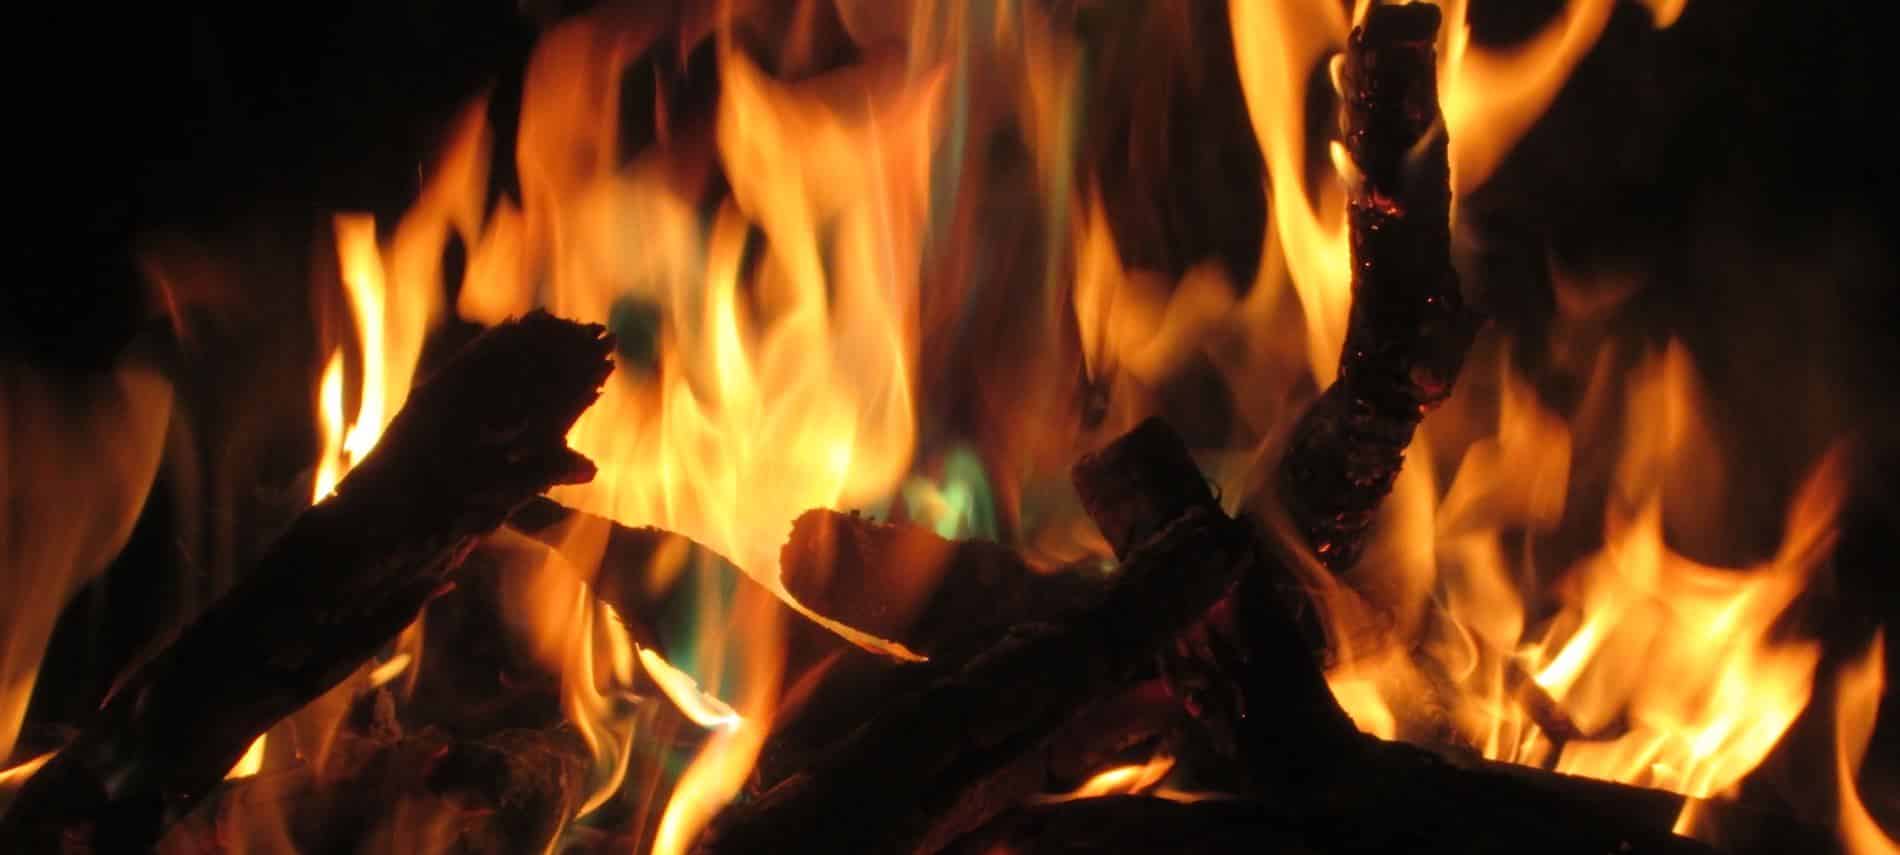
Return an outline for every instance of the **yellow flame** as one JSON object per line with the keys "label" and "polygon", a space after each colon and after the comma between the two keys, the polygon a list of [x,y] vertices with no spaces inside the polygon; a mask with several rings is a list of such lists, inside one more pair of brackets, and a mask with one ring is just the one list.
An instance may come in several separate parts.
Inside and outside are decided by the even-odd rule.
{"label": "yellow flame", "polygon": [[1234,0],[1228,5],[1236,60],[1255,136],[1266,163],[1273,232],[1306,319],[1308,362],[1316,380],[1323,384],[1332,382],[1343,343],[1350,300],[1350,270],[1343,190],[1336,175],[1325,176],[1309,185],[1307,161],[1308,130],[1304,124],[1308,80],[1317,65],[1343,49],[1350,25],[1344,7],[1326,0],[1274,3]]}
{"label": "yellow flame", "polygon": [[170,384],[154,371],[130,360],[101,376],[79,380],[49,377],[10,361],[0,362],[0,627],[0,754],[2,758],[12,754],[56,622],[69,597],[103,571],[129,538],[157,474],[172,416],[173,396]]}
{"label": "yellow flame", "polygon": [[[1702,799],[1724,792],[1761,761],[1807,704],[1820,651],[1816,642],[1778,638],[1772,630],[1831,547],[1844,486],[1844,456],[1837,450],[1818,462],[1788,508],[1781,547],[1771,559],[1750,568],[1714,567],[1691,561],[1664,544],[1665,505],[1702,497],[1720,474],[1680,470],[1710,443],[1693,366],[1677,344],[1641,363],[1628,385],[1624,446],[1614,465],[1603,548],[1572,567],[1557,590],[1560,610],[1535,627],[1526,623],[1524,562],[1506,550],[1505,527],[1546,531],[1561,518],[1572,455],[1569,426],[1536,403],[1535,393],[1502,362],[1497,434],[1470,445],[1445,499],[1410,514],[1435,520],[1437,569],[1423,577],[1393,582],[1391,569],[1377,577],[1407,589],[1433,591],[1438,624],[1419,649],[1442,676],[1431,678],[1401,648],[1345,659],[1330,676],[1338,698],[1363,726],[1383,736],[1404,733],[1435,678],[1454,724],[1470,743],[1494,759],[1554,766],[1558,771],[1664,788]],[[1524,692],[1541,692],[1585,738],[1566,741],[1545,732]],[[1367,617],[1322,597],[1335,636],[1350,638]]]}
{"label": "yellow flame", "polygon": [[346,460],[344,456],[344,440],[345,426],[343,396],[343,352],[339,349],[333,352],[324,369],[319,387],[318,408],[321,449],[313,481],[312,503],[318,502],[333,492],[341,477]]}
{"label": "yellow flame", "polygon": [[639,661],[656,684],[674,705],[693,722],[709,729],[729,731],[738,729],[743,723],[742,718],[729,705],[702,690],[693,678],[669,663],[655,651],[647,648],[638,648]]}
{"label": "yellow flame", "polygon": [[226,775],[226,779],[235,779],[256,775],[262,768],[268,734],[263,734],[258,736]]}
{"label": "yellow flame", "polygon": [[1175,758],[1165,753],[1159,753],[1142,763],[1125,765],[1109,769],[1096,774],[1072,791],[1051,798],[1052,802],[1115,795],[1142,793],[1154,787],[1164,780],[1175,765]]}
{"label": "yellow flame", "polygon": [[1873,734],[1884,683],[1884,630],[1875,634],[1866,653],[1857,660],[1843,667],[1838,676],[1835,710],[1835,748],[1834,752],[1840,832],[1844,849],[1852,855],[1893,855],[1900,852],[1900,845],[1874,821],[1861,799],[1855,781]]}
{"label": "yellow flame", "polygon": [[0,771],[0,788],[22,783],[31,776],[58,752],[50,751],[29,759],[9,768]]}
{"label": "yellow flame", "polygon": [[410,668],[412,658],[410,654],[403,652],[395,655],[371,669],[367,677],[369,685],[375,687],[384,685],[402,674]]}

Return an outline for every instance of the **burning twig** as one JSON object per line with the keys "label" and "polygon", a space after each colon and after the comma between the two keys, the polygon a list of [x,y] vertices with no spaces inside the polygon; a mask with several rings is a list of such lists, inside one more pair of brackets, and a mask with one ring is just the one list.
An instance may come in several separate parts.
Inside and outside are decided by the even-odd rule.
{"label": "burning twig", "polygon": [[1375,512],[1399,474],[1405,450],[1424,414],[1447,399],[1480,322],[1465,304],[1450,259],[1450,191],[1446,135],[1437,102],[1434,39],[1441,15],[1435,5],[1375,6],[1352,35],[1341,74],[1341,122],[1346,148],[1359,175],[1348,191],[1353,301],[1337,378],[1296,425],[1280,469],[1280,492],[1295,524],[1324,565],[1341,573],[1357,562]]}
{"label": "burning twig", "polygon": [[593,477],[593,464],[566,446],[564,437],[611,371],[609,338],[600,326],[577,324],[537,312],[490,330],[412,395],[373,452],[322,502],[303,513],[232,590],[189,625],[172,643],[126,678],[79,737],[27,783],[0,827],[0,838],[56,850],[61,839],[111,851],[142,851],[216,784],[259,733],[344,679],[403,628],[440,590],[480,535],[495,528],[520,504],[554,484],[583,482]]}

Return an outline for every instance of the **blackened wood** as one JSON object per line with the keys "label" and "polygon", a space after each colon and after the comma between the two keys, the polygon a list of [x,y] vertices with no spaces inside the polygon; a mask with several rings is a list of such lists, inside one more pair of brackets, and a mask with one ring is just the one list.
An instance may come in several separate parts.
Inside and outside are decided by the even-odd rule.
{"label": "blackened wood", "polygon": [[[1189,712],[1210,729],[1215,742],[1245,769],[1252,792],[1298,817],[1303,827],[1315,823],[1333,829],[1317,839],[1325,851],[1447,851],[1678,852],[1702,849],[1669,833],[1681,801],[1672,794],[1502,764],[1455,765],[1432,753],[1406,744],[1381,741],[1357,731],[1334,699],[1315,658],[1286,611],[1285,590],[1291,589],[1288,558],[1270,553],[1249,525],[1222,515],[1179,436],[1158,420],[1149,420],[1118,443],[1113,454],[1098,455],[1078,465],[1075,480],[1083,502],[1112,544],[1128,542],[1124,532],[1148,531],[1163,523],[1147,514],[1202,520],[1214,537],[1242,540],[1259,552],[1235,587],[1171,648],[1163,669]],[[1157,483],[1171,486],[1150,495],[1142,492]]]}
{"label": "blackened wood", "polygon": [[985,647],[1004,628],[1029,620],[1048,620],[1086,606],[1105,589],[1105,576],[1091,564],[1047,568],[1031,565],[1015,551],[989,540],[949,540],[917,525],[882,523],[859,515],[819,509],[798,517],[781,559],[784,586],[798,601],[822,614],[934,658],[951,654],[972,642]]}
{"label": "blackened wood", "polygon": [[[1216,743],[1264,786],[1322,776],[1356,740],[1358,731],[1333,699],[1306,641],[1281,605],[1299,594],[1275,589],[1292,575],[1263,550],[1230,594],[1178,638],[1162,658],[1162,671],[1190,714],[1207,726]],[[1248,524],[1226,517],[1180,436],[1159,419],[1149,419],[1104,451],[1083,460],[1075,469],[1074,481],[1083,506],[1121,558],[1128,558],[1127,546],[1149,532],[1189,515],[1200,515],[1225,530],[1223,536],[1255,544],[1262,542]]]}
{"label": "blackened wood", "polygon": [[[1524,852],[1609,853],[1638,850],[1599,849],[1570,835],[1595,836],[1575,826],[1548,826],[1539,837],[1520,832],[1494,833],[1493,829],[1518,828],[1520,820],[1504,814],[1510,806],[1499,804],[1497,814],[1457,806],[1443,822],[1422,826],[1409,826],[1419,815],[1409,811],[1382,811],[1371,805],[1358,815],[1309,816],[1289,813],[1283,805],[1261,799],[1213,799],[1185,802],[1147,796],[1112,796],[1024,806],[1002,816],[948,850],[955,855],[1084,855],[1091,853],[1295,853],[1496,853],[1502,855]],[[1694,855],[1711,851],[1692,841],[1676,839],[1654,852]]]}
{"label": "blackened wood", "polygon": [[[887,698],[923,688],[998,641],[1014,624],[1053,621],[1088,606],[1107,589],[1107,579],[1095,562],[1050,568],[1033,566],[1014,551],[989,541],[951,541],[916,525],[884,523],[856,514],[820,509],[800,515],[780,556],[785,588],[813,611],[925,654],[931,661],[909,664],[861,650],[791,608],[784,609],[790,691],[754,771],[752,787],[763,790],[804,769],[863,722],[866,712]],[[508,527],[559,551],[604,537],[601,555],[571,555],[599,599],[615,607],[636,642],[666,653],[663,628],[671,616],[693,612],[677,599],[684,592],[656,588],[646,581],[656,560],[709,561],[722,587],[759,584],[711,550],[679,534],[656,528],[627,526],[540,497],[512,514]],[[592,536],[573,536],[584,525],[601,528]]]}
{"label": "blackened wood", "polygon": [[1279,490],[1292,519],[1320,560],[1334,571],[1348,570],[1359,558],[1376,509],[1399,473],[1407,445],[1422,417],[1448,397],[1480,322],[1466,306],[1450,258],[1450,191],[1446,133],[1437,104],[1434,39],[1441,15],[1434,5],[1374,6],[1350,37],[1340,78],[1342,134],[1357,175],[1349,176],[1348,211],[1352,265],[1352,305],[1337,378],[1295,426],[1280,469]]}
{"label": "blackened wood", "polygon": [[0,825],[0,840],[21,841],[26,852],[68,841],[106,851],[143,851],[217,783],[258,734],[344,679],[417,616],[476,542],[523,502],[555,484],[584,482],[594,476],[593,464],[566,446],[564,437],[611,371],[611,340],[601,326],[577,324],[536,312],[493,329],[415,390],[372,452],[343,480],[334,494],[302,514],[240,581],[155,656],[126,676],[78,738],[29,781]]}
{"label": "blackened wood", "polygon": [[695,850],[703,854],[772,851],[791,839],[819,840],[841,852],[933,852],[1037,791],[1046,777],[1046,753],[1064,727],[1095,705],[1135,685],[1156,654],[1225,592],[1254,559],[1251,544],[1205,513],[1191,512],[1131,552],[1100,602],[1060,623],[1021,626],[989,650],[921,691],[886,701],[861,728],[812,768],[791,777],[752,800],[730,806],[705,834]]}
{"label": "blackened wood", "polygon": [[957,841],[948,855],[1081,855],[1140,852],[1155,855],[1220,855],[1224,853],[1278,853],[1300,855],[1327,851],[1309,844],[1297,820],[1259,800],[1212,800],[1185,802],[1140,795],[1118,795],[1022,806],[1001,816],[983,828]]}
{"label": "blackened wood", "polygon": [[544,851],[583,803],[591,760],[585,741],[569,728],[541,730],[510,729],[460,741],[432,728],[412,734],[343,733],[321,769],[306,765],[223,782],[201,808],[170,829],[156,849],[162,855],[241,852],[289,841],[299,852],[409,851],[426,845],[431,851],[502,855]]}

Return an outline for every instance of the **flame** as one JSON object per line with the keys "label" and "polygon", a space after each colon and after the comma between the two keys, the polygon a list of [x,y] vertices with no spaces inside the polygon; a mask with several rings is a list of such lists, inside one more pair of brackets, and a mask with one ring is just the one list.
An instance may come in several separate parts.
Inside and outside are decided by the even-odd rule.
{"label": "flame", "polygon": [[1861,800],[1855,781],[1874,731],[1883,688],[1884,674],[1884,631],[1875,633],[1867,652],[1839,671],[1835,704],[1835,739],[1834,754],[1840,831],[1844,849],[1852,855],[1893,855],[1900,852],[1900,845],[1876,823]]}
{"label": "flame", "polygon": [[262,734],[255,739],[225,777],[229,779],[241,778],[256,775],[262,767],[268,734]]}
{"label": "flame", "polygon": [[1137,794],[1154,788],[1164,780],[1175,765],[1175,758],[1165,753],[1159,753],[1142,763],[1125,765],[1109,769],[1096,774],[1072,791],[1050,798],[1051,802],[1116,795]]}
{"label": "flame", "polygon": [[78,379],[49,377],[10,362],[0,362],[0,513],[0,624],[7,628],[0,636],[0,758],[11,757],[55,623],[68,598],[100,573],[126,543],[156,477],[173,413],[172,385],[153,370],[129,358],[106,374]]}
{"label": "flame", "polygon": [[701,690],[693,678],[669,663],[659,654],[648,648],[638,648],[639,661],[663,692],[689,719],[706,728],[730,732],[742,726],[743,720],[730,706]]}
{"label": "flame", "polygon": [[[1725,568],[1694,562],[1665,545],[1664,518],[1671,499],[1695,499],[1669,492],[1720,483],[1718,476],[1686,477],[1679,468],[1709,441],[1692,364],[1678,344],[1640,364],[1627,389],[1625,444],[1616,464],[1601,550],[1574,565],[1554,591],[1561,607],[1549,619],[1532,622],[1525,606],[1529,551],[1513,558],[1504,530],[1549,531],[1562,515],[1573,458],[1569,426],[1536,402],[1535,392],[1502,361],[1498,433],[1471,445],[1444,500],[1417,513],[1435,521],[1436,572],[1404,584],[1436,593],[1420,661],[1394,648],[1346,661],[1332,675],[1337,697],[1363,726],[1383,736],[1403,735],[1437,693],[1461,735],[1488,757],[1671,790],[1701,799],[1725,792],[1763,759],[1809,702],[1819,643],[1778,636],[1776,626],[1830,549],[1844,486],[1844,455],[1838,448],[1817,462],[1788,508],[1781,547],[1771,559],[1749,568]],[[1333,605],[1327,616],[1340,636],[1369,619]]]}

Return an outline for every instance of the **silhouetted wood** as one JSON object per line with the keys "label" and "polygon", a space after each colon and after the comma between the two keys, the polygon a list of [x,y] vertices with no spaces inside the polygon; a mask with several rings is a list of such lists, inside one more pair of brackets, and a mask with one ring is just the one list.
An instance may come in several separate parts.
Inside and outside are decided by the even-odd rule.
{"label": "silhouetted wood", "polygon": [[[1256,555],[1248,534],[1224,517],[1195,508],[1163,528],[1147,529],[1095,604],[1056,623],[1027,624],[923,690],[884,701],[853,734],[815,763],[750,800],[730,806],[704,834],[695,851],[703,854],[768,851],[791,839],[818,840],[843,852],[937,852],[952,840],[1039,791],[1047,777],[1048,754],[1065,729],[1096,706],[1142,682],[1156,655],[1205,613],[1249,568]],[[1096,457],[1116,459],[1121,442],[1077,465],[1078,474]]]}
{"label": "silhouetted wood", "polygon": [[1357,562],[1377,506],[1394,484],[1413,433],[1425,414],[1447,399],[1481,321],[1465,304],[1450,258],[1450,191],[1446,133],[1437,103],[1434,40],[1441,14],[1434,5],[1374,7],[1350,38],[1340,78],[1342,134],[1356,174],[1348,178],[1348,212],[1352,265],[1352,306],[1337,378],[1296,424],[1280,467],[1279,490],[1293,521],[1320,560],[1338,573]]}
{"label": "silhouetted wood", "polygon": [[[1549,827],[1543,836],[1493,832],[1488,826],[1513,827],[1514,818],[1467,810],[1454,811],[1460,826],[1407,827],[1411,814],[1389,815],[1372,809],[1361,815],[1318,817],[1289,814],[1283,806],[1260,799],[1213,799],[1185,802],[1146,796],[1111,796],[1023,806],[1004,815],[947,850],[954,855],[1078,855],[1132,852],[1207,855],[1230,853],[1482,853],[1558,852],[1591,853],[1620,851],[1572,841],[1579,828]],[[1677,839],[1651,851],[1689,855],[1710,851],[1693,841]]]}
{"label": "silhouetted wood", "polygon": [[288,841],[301,852],[410,851],[421,850],[500,855],[543,851],[582,805],[591,760],[585,742],[572,730],[503,730],[477,739],[457,740],[431,728],[411,735],[342,734],[322,770],[305,765],[222,783],[204,806],[166,833],[157,850],[162,855],[196,855],[207,852],[271,850],[277,841]]}
{"label": "silhouetted wood", "polygon": [[1704,848],[1670,833],[1682,801],[1673,794],[1508,765],[1478,762],[1463,767],[1416,746],[1382,741],[1358,731],[1334,699],[1316,659],[1286,612],[1285,591],[1295,590],[1287,561],[1270,553],[1249,525],[1223,515],[1179,435],[1153,418],[1116,443],[1112,450],[1078,464],[1075,480],[1084,505],[1112,544],[1133,560],[1127,546],[1145,533],[1178,525],[1180,520],[1200,520],[1205,536],[1245,542],[1257,555],[1245,562],[1248,572],[1198,624],[1183,634],[1164,659],[1163,671],[1189,713],[1209,728],[1214,741],[1244,770],[1252,793],[1297,819],[1303,835],[1317,826],[1323,835],[1300,838],[1321,851],[1423,851],[1698,852]]}
{"label": "silhouetted wood", "polygon": [[236,586],[183,630],[171,643],[125,678],[75,740],[27,783],[0,825],[0,837],[34,851],[64,842],[105,851],[143,851],[212,788],[259,734],[348,676],[411,621],[438,592],[481,535],[499,526],[522,502],[554,485],[589,481],[594,464],[566,446],[564,436],[612,371],[610,338],[601,326],[579,324],[536,312],[490,330],[413,392],[376,447],[338,486],[336,493],[300,515]]}

